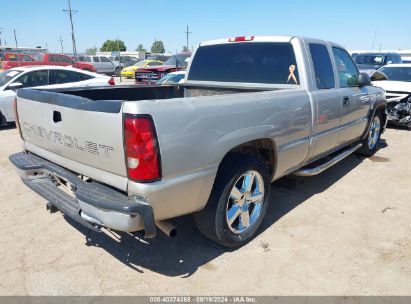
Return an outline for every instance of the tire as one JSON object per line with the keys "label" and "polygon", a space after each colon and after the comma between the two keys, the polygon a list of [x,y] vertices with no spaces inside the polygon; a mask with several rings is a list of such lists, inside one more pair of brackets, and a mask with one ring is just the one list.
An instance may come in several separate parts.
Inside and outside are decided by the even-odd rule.
{"label": "tire", "polygon": [[3,114],[0,112],[0,127],[4,127],[7,126],[7,122]]}
{"label": "tire", "polygon": [[[268,169],[258,158],[241,154],[231,154],[225,158],[219,169],[212,191],[206,206],[203,210],[195,214],[195,219],[198,228],[203,235],[215,242],[228,247],[236,247],[241,246],[251,240],[255,235],[264,217],[269,203],[270,183],[270,175]],[[254,173],[250,190],[246,189],[248,182]],[[248,226],[244,223],[248,221]],[[255,202],[251,201],[254,198]]]}
{"label": "tire", "polygon": [[362,145],[362,147],[357,150],[357,153],[369,157],[375,154],[378,149],[381,134],[383,129],[382,122],[383,121],[382,116],[380,111],[379,111],[377,112],[376,112],[371,122],[369,127],[367,136],[361,141]]}

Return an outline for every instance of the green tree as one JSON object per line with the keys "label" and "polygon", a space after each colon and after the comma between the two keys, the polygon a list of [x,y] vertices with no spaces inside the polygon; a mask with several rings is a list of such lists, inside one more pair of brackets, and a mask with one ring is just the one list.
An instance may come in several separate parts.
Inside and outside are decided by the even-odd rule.
{"label": "green tree", "polygon": [[165,53],[165,48],[163,42],[159,40],[155,40],[153,43],[153,45],[151,47],[151,52],[154,53]]}
{"label": "green tree", "polygon": [[100,51],[105,52],[118,51],[118,50],[122,51],[126,51],[126,47],[123,41],[118,39],[114,40],[110,40],[110,39],[105,41],[100,49]]}
{"label": "green tree", "polygon": [[187,46],[183,46],[182,51],[183,52],[189,52],[189,50]]}
{"label": "green tree", "polygon": [[136,51],[146,51],[146,50],[142,44],[139,44],[137,48],[136,47]]}
{"label": "green tree", "polygon": [[97,49],[97,47],[90,47],[92,48],[88,48],[85,50],[86,54],[91,55],[96,55]]}

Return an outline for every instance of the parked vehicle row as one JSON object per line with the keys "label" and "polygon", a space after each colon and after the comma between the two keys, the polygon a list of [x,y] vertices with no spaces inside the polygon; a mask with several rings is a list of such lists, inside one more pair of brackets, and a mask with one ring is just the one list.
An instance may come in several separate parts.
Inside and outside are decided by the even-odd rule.
{"label": "parked vehicle row", "polygon": [[[175,234],[175,229],[166,219],[193,213],[199,229],[209,239],[226,246],[240,246],[253,238],[259,229],[270,202],[270,183],[287,174],[310,176],[320,173],[354,152],[369,156],[375,153],[386,122],[386,103],[384,90],[371,85],[369,75],[360,72],[348,52],[338,44],[321,40],[292,36],[251,36],[215,40],[201,43],[194,52],[183,85],[136,86],[97,88],[75,88],[58,90],[18,89],[16,104],[18,124],[25,151],[11,155],[10,160],[27,186],[47,200],[49,211],[59,210],[91,230],[103,226],[111,229],[130,232],[144,230],[146,237],[154,237],[158,228],[169,235]],[[185,65],[189,54],[171,57],[175,62],[137,72],[137,76],[151,73],[145,80]]]}
{"label": "parked vehicle row", "polygon": [[53,66],[70,66],[87,71],[94,72],[96,71],[93,65],[85,62],[77,61],[66,55],[61,54],[45,53],[38,53],[34,57],[30,55],[20,54],[6,54],[4,59],[8,58],[12,60],[2,60],[1,65],[3,70],[7,70],[12,68],[26,66],[52,65]]}
{"label": "parked vehicle row", "polygon": [[146,68],[148,67],[162,65],[163,63],[162,61],[156,60],[152,60],[148,59],[146,60],[142,60],[138,62],[131,66],[123,68],[121,72],[121,75],[127,78],[134,78],[137,70]]}
{"label": "parked vehicle row", "polygon": [[157,65],[149,67],[143,68],[138,69],[135,74],[136,84],[148,84],[155,83],[163,77],[169,73],[177,71],[186,69],[188,64],[188,60],[191,56],[191,53],[187,52],[182,52],[184,53],[179,53],[172,56],[165,62],[161,65]]}

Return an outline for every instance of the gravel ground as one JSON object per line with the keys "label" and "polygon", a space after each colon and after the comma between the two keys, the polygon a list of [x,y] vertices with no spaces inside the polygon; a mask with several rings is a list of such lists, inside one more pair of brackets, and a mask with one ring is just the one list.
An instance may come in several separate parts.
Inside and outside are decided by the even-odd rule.
{"label": "gravel ground", "polygon": [[309,178],[286,177],[273,184],[271,203],[260,233],[252,242],[236,250],[225,250],[204,239],[197,231],[191,217],[178,218],[175,222],[180,234],[173,240],[160,234],[156,239],[147,241],[136,235],[106,231],[100,234],[88,231],[60,214],[48,214],[45,209],[45,201],[22,184],[8,161],[8,155],[21,149],[21,144],[15,129],[0,129],[0,229],[1,233],[0,260],[0,295],[222,295],[411,295],[411,157],[411,132],[389,129],[384,135],[380,150],[370,160],[354,155],[318,176]]}

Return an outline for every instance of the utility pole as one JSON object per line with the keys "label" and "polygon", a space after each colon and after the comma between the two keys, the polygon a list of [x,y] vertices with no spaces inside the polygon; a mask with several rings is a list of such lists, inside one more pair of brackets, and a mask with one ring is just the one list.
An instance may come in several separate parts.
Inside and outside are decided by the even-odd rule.
{"label": "utility pole", "polygon": [[69,17],[70,17],[71,29],[72,38],[73,50],[74,58],[76,62],[77,60],[77,53],[75,37],[73,21],[73,17],[72,16],[78,12],[71,9],[71,4],[70,0],[68,0],[68,5],[69,9],[64,9],[63,12],[68,13]]}
{"label": "utility pole", "polygon": [[4,28],[0,27],[0,47],[2,45],[1,38],[1,33],[3,29]]}
{"label": "utility pole", "polygon": [[16,49],[18,59],[19,65],[19,66],[21,65],[20,60],[20,56],[18,48],[18,45],[16,33],[15,28],[14,30],[14,34]]}
{"label": "utility pole", "polygon": [[189,48],[189,34],[193,33],[189,31],[189,27],[187,24],[186,28],[186,32],[185,30],[186,36],[186,47],[188,51]]}
{"label": "utility pole", "polygon": [[62,42],[65,40],[62,40],[61,35],[59,41],[61,45],[61,52],[64,53],[63,44]]}

